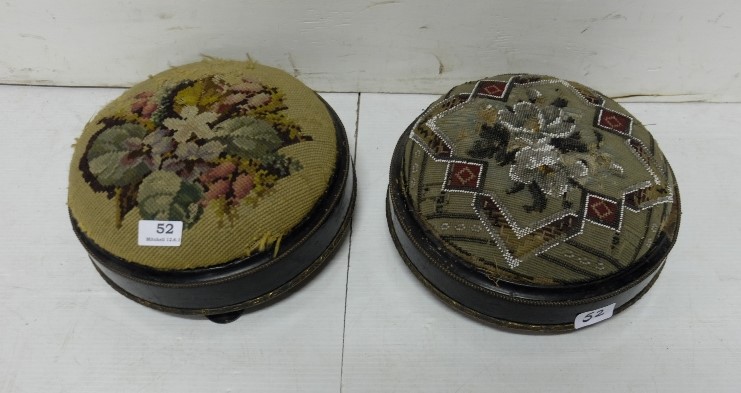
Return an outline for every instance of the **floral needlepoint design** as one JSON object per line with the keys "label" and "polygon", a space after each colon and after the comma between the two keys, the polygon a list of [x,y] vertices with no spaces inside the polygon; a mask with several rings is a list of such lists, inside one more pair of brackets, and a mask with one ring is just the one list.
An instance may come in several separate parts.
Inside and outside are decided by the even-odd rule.
{"label": "floral needlepoint design", "polygon": [[[562,279],[575,282],[591,275],[612,274],[608,271],[586,271],[584,263],[564,259],[564,253],[585,253],[597,258],[611,258],[612,265],[632,263],[650,240],[643,223],[663,220],[675,198],[674,178],[663,155],[648,131],[619,105],[596,91],[576,83],[541,75],[498,75],[457,86],[426,110],[411,127],[408,138],[415,143],[406,145],[402,170],[406,178],[407,198],[425,228],[453,253],[487,278],[502,277],[501,271],[520,269],[524,282],[550,285]],[[558,277],[534,278],[557,265]]]}
{"label": "floral needlepoint design", "polygon": [[177,220],[189,227],[197,222],[206,206],[215,204],[223,216],[230,217],[241,203],[255,204],[281,179],[303,169],[300,162],[278,151],[282,147],[312,139],[302,134],[301,128],[284,114],[283,94],[277,89],[246,78],[235,84],[229,84],[217,75],[196,80],[188,80],[154,91],[147,91],[137,94],[128,110],[101,120],[102,129],[92,137],[79,166],[92,190],[105,193],[118,203],[117,223],[121,224],[123,217],[137,206],[142,219]]}
{"label": "floral needlepoint design", "polygon": [[515,104],[512,110],[504,109],[499,112],[499,122],[509,130],[519,136],[530,138],[538,138],[542,136],[550,138],[564,138],[569,136],[574,133],[575,125],[564,117],[564,113],[562,109],[554,105],[540,107],[533,103],[529,102],[520,102]]}
{"label": "floral needlepoint design", "polygon": [[541,191],[549,196],[560,196],[569,190],[569,179],[587,176],[588,168],[584,163],[579,161],[567,162],[563,156],[546,138],[542,138],[516,152],[514,165],[510,168],[509,175],[512,180],[524,184],[535,184]]}
{"label": "floral needlepoint design", "polygon": [[526,189],[532,196],[532,204],[523,206],[526,212],[536,211],[541,212],[546,208],[548,197],[559,197],[568,192],[574,182],[590,174],[589,162],[594,160],[589,148],[582,140],[573,118],[567,116],[563,108],[568,107],[568,101],[562,98],[557,99],[547,105],[538,102],[542,94],[533,88],[526,91],[530,101],[522,101],[498,111],[494,124],[486,124],[482,125],[481,139],[477,141],[468,153],[474,158],[493,158],[502,166],[509,165],[509,177],[515,184],[507,193],[516,193]]}

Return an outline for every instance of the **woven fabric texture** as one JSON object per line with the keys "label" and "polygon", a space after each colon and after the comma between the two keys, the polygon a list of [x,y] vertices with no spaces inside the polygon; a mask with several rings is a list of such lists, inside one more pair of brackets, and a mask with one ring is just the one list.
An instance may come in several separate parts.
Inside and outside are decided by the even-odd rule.
{"label": "woven fabric texture", "polygon": [[501,75],[460,85],[431,105],[413,124],[405,151],[402,177],[410,207],[426,231],[472,268],[494,281],[502,279],[520,283],[550,286],[587,282],[611,275],[629,266],[648,251],[661,232],[673,236],[679,213],[674,176],[655,140],[642,124],[615,102],[596,91],[576,83],[539,75]]}
{"label": "woven fabric texture", "polygon": [[[334,170],[337,151],[335,128],[329,111],[313,91],[283,71],[249,62],[206,60],[160,73],[133,87],[102,109],[86,126],[76,144],[70,169],[68,205],[83,234],[108,252],[124,260],[162,270],[179,270],[213,266],[249,256],[258,251],[278,249],[282,238],[303,221],[325,193]],[[139,246],[137,240],[139,220],[183,221],[182,243],[179,247]]]}

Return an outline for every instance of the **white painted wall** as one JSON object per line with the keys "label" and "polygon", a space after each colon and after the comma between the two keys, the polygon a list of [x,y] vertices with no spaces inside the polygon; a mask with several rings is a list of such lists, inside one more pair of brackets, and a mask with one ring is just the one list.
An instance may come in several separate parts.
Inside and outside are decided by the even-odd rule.
{"label": "white painted wall", "polygon": [[127,86],[167,67],[197,60],[202,55],[244,59],[248,53],[252,59],[292,72],[315,89],[325,91],[408,92],[441,92],[464,81],[504,72],[544,72],[585,83],[613,96],[641,96],[632,99],[741,101],[741,3],[737,0],[630,0],[622,1],[572,0],[529,1],[486,0],[474,1],[406,0],[282,1],[227,0],[219,1],[185,0],[0,0],[0,83],[103,86]]}

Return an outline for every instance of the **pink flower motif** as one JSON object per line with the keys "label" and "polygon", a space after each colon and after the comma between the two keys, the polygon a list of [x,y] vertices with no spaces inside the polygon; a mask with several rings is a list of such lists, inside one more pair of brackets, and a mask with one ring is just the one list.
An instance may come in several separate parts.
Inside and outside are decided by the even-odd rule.
{"label": "pink flower motif", "polygon": [[142,92],[135,96],[136,100],[131,107],[131,111],[140,115],[141,117],[148,118],[156,111],[158,107],[158,103],[156,101],[152,100],[153,94],[152,92]]}
{"label": "pink flower motif", "polygon": [[230,184],[229,180],[222,179],[210,184],[209,185],[208,190],[204,195],[204,205],[213,200],[221,198],[226,196],[230,189]]}
{"label": "pink flower motif", "polygon": [[213,168],[201,176],[200,180],[205,184],[211,183],[218,179],[222,178],[231,177],[236,168],[233,162],[227,161]]}
{"label": "pink flower motif", "polygon": [[261,84],[257,82],[252,81],[245,79],[243,79],[242,83],[235,85],[231,86],[230,90],[242,93],[256,93],[266,88]]}
{"label": "pink flower motif", "polygon": [[237,105],[244,101],[247,97],[245,93],[234,93],[228,95],[219,101],[213,104],[213,111],[217,113],[226,113],[228,112]]}
{"label": "pink flower motif", "polygon": [[206,205],[211,201],[217,199],[224,198],[229,205],[237,205],[241,199],[245,198],[254,189],[254,181],[251,175],[243,172],[238,172],[234,163],[230,162],[225,162],[209,170],[200,176],[200,181],[206,186],[207,190],[204,194],[202,205]]}
{"label": "pink flower motif", "polygon": [[247,105],[251,108],[256,108],[265,105],[269,103],[271,99],[270,95],[265,93],[261,93],[252,97],[248,100]]}
{"label": "pink flower motif", "polygon": [[232,185],[234,192],[234,200],[240,200],[248,195],[254,187],[254,182],[251,175],[247,174],[240,174],[235,180]]}

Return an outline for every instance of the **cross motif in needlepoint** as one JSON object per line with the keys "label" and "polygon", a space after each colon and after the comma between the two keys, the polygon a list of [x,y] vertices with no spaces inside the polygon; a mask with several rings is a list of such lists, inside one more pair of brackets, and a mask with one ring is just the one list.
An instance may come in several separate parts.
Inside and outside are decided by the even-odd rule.
{"label": "cross motif in needlepoint", "polygon": [[426,139],[427,139],[428,145],[436,157],[441,158],[449,158],[451,155],[451,151],[449,146],[437,135],[432,131],[428,130],[429,133]]}
{"label": "cross motif in needlepoint", "polygon": [[603,109],[598,112],[597,125],[601,128],[614,131],[625,134],[630,134],[632,126],[632,118],[623,115],[615,112]]}
{"label": "cross motif in needlepoint", "polygon": [[639,142],[635,140],[631,139],[629,142],[630,146],[637,152],[639,156],[647,162],[649,161],[650,157],[650,156],[647,150],[642,143]]}
{"label": "cross motif in needlepoint", "polygon": [[449,158],[451,155],[451,150],[447,143],[429,127],[425,125],[421,125],[414,130],[412,139],[414,139],[421,145],[426,148],[433,157],[442,158]]}
{"label": "cross motif in needlepoint", "polygon": [[600,106],[604,103],[604,99],[595,93],[583,88],[577,86],[571,85],[579,94],[584,100],[596,106]]}
{"label": "cross motif in needlepoint", "polygon": [[619,229],[620,225],[621,211],[621,205],[617,202],[593,195],[588,195],[586,203],[586,211],[585,215],[588,220],[615,229]]}
{"label": "cross motif in needlepoint", "polygon": [[491,98],[501,99],[505,99],[508,91],[508,83],[503,81],[482,81],[477,84],[476,91],[476,95],[480,95]]}
{"label": "cross motif in needlepoint", "polygon": [[629,208],[634,210],[638,210],[640,205],[648,200],[647,188],[643,188],[645,189],[640,189],[625,195],[625,205]]}
{"label": "cross motif in needlepoint", "polygon": [[479,180],[482,173],[483,164],[469,163],[453,162],[449,164],[448,173],[446,184],[446,188],[454,190],[466,190],[475,191],[479,186]]}
{"label": "cross motif in needlepoint", "polygon": [[576,216],[570,215],[564,217],[551,223],[536,231],[540,238],[547,242],[550,241],[579,226],[579,221]]}
{"label": "cross motif in needlepoint", "polygon": [[491,224],[498,227],[503,225],[507,225],[506,219],[497,205],[488,195],[480,195],[477,202],[480,206],[481,211]]}
{"label": "cross motif in needlepoint", "polygon": [[670,188],[664,185],[656,184],[625,194],[624,199],[624,203],[626,207],[634,211],[639,211],[652,206],[658,203],[668,202],[673,200]]}

